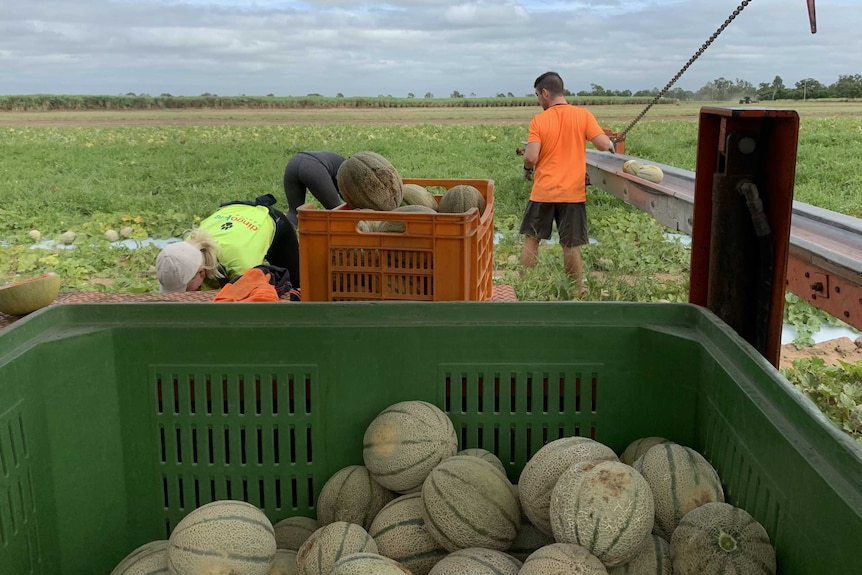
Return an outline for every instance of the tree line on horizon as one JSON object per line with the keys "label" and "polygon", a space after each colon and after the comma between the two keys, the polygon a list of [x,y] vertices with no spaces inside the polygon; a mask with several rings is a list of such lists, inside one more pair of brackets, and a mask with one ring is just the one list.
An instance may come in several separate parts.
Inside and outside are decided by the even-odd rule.
{"label": "tree line on horizon", "polygon": [[[131,92],[118,96],[96,95],[61,95],[41,94],[0,96],[0,111],[129,109],[216,108],[248,107],[252,108],[379,107],[456,107],[527,106],[536,104],[533,92],[519,98],[512,93],[497,93],[495,97],[477,97],[475,93],[464,94],[455,89],[448,97],[439,98],[427,91],[421,99],[411,92],[404,98],[381,94],[376,97],[346,97],[340,92],[333,98],[314,93],[303,96],[276,96],[271,93],[264,96],[220,96],[209,92],[196,96],[174,96],[167,92],[156,96]],[[862,74],[840,75],[834,83],[826,85],[813,78],[800,79],[790,88],[777,74],[771,82],[762,82],[755,86],[750,82],[739,78],[732,80],[720,77],[693,91],[677,87],[669,89],[660,103],[671,103],[681,101],[730,101],[746,98],[762,101],[779,100],[844,99],[862,99]],[[574,92],[564,90],[570,103],[588,105],[617,104],[641,104],[651,101],[660,92],[658,88],[643,90],[609,90],[597,84],[590,84],[591,89]]]}

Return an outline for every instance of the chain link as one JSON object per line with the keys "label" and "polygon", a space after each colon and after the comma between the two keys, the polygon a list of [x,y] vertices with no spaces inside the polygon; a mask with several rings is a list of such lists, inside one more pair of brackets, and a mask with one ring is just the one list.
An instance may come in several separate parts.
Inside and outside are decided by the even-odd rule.
{"label": "chain link", "polygon": [[687,70],[706,50],[724,30],[744,9],[752,0],[743,0],[740,4],[716,31],[712,35],[694,54],[687,62],[644,109],[635,118],[628,126],[613,139],[614,143],[623,140],[627,134],[645,115],[666,93]]}

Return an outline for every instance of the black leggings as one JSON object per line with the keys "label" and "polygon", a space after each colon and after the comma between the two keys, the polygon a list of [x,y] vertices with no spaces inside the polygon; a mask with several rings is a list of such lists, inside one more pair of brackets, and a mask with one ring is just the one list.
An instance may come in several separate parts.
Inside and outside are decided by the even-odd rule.
{"label": "black leggings", "polygon": [[322,162],[312,156],[299,153],[289,160],[285,169],[283,183],[285,193],[289,208],[287,216],[291,223],[296,225],[298,221],[297,209],[305,203],[307,190],[311,192],[314,197],[328,210],[339,206],[342,202],[337,189],[333,181],[333,176]]}
{"label": "black leggings", "polygon": [[295,288],[300,288],[299,253],[298,239],[294,225],[281,213],[281,217],[275,218],[276,230],[271,244],[266,256],[266,260],[273,265],[286,268],[290,275],[291,284]]}

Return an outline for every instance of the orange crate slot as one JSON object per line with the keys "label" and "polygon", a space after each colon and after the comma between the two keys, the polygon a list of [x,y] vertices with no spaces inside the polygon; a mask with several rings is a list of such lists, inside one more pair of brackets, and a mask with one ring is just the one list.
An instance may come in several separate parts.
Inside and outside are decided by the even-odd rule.
{"label": "orange crate slot", "polygon": [[[308,203],[298,208],[302,300],[309,301],[393,300],[428,301],[484,301],[492,298],[494,183],[491,179],[404,179],[402,182],[422,185],[434,193],[436,188],[448,189],[464,183],[476,187],[486,199],[486,207],[481,216],[475,208],[463,214],[437,214],[351,210],[344,205],[332,210],[321,210]],[[407,229],[404,233],[364,232],[357,229],[359,221],[402,221]]]}

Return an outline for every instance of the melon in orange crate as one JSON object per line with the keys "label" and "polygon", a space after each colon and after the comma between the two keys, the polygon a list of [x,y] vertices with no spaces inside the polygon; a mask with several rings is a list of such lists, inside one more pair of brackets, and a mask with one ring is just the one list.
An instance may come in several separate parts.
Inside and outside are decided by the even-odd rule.
{"label": "melon in orange crate", "polygon": [[649,486],[642,476],[630,466],[617,461],[589,461],[575,464],[562,474],[553,489],[550,504],[550,517],[554,536],[557,542],[574,543],[581,545],[601,560],[606,567],[622,564],[633,558],[650,535],[654,522],[654,508],[653,497]]}
{"label": "melon in orange crate", "polygon": [[403,186],[402,181],[395,167],[383,156],[374,152],[362,151],[351,156],[341,164],[336,174],[336,178],[340,194],[350,208],[367,208],[377,210],[388,211],[397,208],[401,203],[403,195]]}
{"label": "melon in orange crate", "polygon": [[450,551],[473,547],[481,547],[498,550],[508,549],[517,536],[521,517],[517,496],[506,476],[490,463],[476,457],[456,455],[446,459],[433,469],[423,484],[422,491],[423,516],[427,530],[444,548]]}
{"label": "melon in orange crate", "polygon": [[172,575],[198,575],[202,573],[242,573],[248,575],[267,575],[274,561],[276,548],[273,525],[260,509],[246,502],[233,500],[223,500],[206,504],[192,511],[175,526],[169,538],[168,563]]}
{"label": "melon in orange crate", "polygon": [[457,453],[457,436],[451,421],[445,413],[431,403],[420,401],[406,401],[392,405],[377,415],[365,431],[363,442],[363,460],[371,475],[378,483],[395,492],[404,493],[420,489],[424,480],[439,462]]}
{"label": "melon in orange crate", "polygon": [[480,214],[484,212],[486,205],[486,201],[479,190],[474,186],[467,184],[461,184],[452,187],[444,194],[439,203],[438,210],[441,213],[464,213],[473,208],[477,208]]}
{"label": "melon in orange crate", "polygon": [[415,575],[426,575],[439,560],[446,556],[447,552],[426,529],[423,514],[423,507],[420,493],[412,493],[401,496],[387,504],[377,513],[368,532],[377,544],[379,553],[397,561],[411,571]]}
{"label": "melon in orange crate", "polygon": [[436,564],[429,575],[518,575],[522,562],[502,551],[480,548],[468,548],[452,552]]}
{"label": "melon in orange crate", "polygon": [[552,490],[558,479],[570,466],[583,461],[598,460],[618,461],[617,456],[612,449],[594,440],[584,437],[567,437],[552,441],[541,448],[529,459],[521,473],[518,484],[520,501],[522,510],[536,527],[548,535],[553,535],[549,513],[549,508]]}
{"label": "melon in orange crate", "polygon": [[437,212],[438,204],[433,194],[424,187],[418,184],[409,183],[403,185],[403,193],[401,206],[408,205],[423,205]]}
{"label": "melon in orange crate", "polygon": [[693,449],[673,443],[655,445],[634,463],[634,468],[645,478],[653,494],[655,507],[655,521],[654,532],[669,541],[681,518],[695,508],[708,502],[724,502],[724,494],[718,474],[709,462],[699,453]]}
{"label": "melon in orange crate", "polygon": [[358,465],[351,465],[338,471],[329,478],[322,489],[318,499],[318,521],[322,526],[337,521],[344,521],[357,524],[368,530],[377,513],[389,502],[395,498],[395,494],[372,479],[367,467]]}
{"label": "melon in orange crate", "polygon": [[343,557],[356,553],[366,552],[377,553],[378,549],[374,541],[364,528],[358,525],[350,523],[338,521],[322,527],[313,533],[297,552],[296,563],[298,570],[298,575],[330,575],[335,563]]}
{"label": "melon in orange crate", "polygon": [[[776,557],[768,535],[763,526],[744,510],[723,502],[711,502],[696,508],[684,516],[673,534],[670,544],[670,551],[675,575],[723,575],[727,573],[738,575],[776,575]],[[849,571],[858,572],[858,568],[848,567]]]}
{"label": "melon in orange crate", "polygon": [[526,559],[518,575],[607,575],[607,570],[600,560],[591,554],[584,548],[576,544],[566,543],[555,543],[538,549]]}

